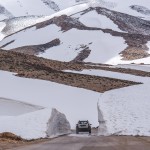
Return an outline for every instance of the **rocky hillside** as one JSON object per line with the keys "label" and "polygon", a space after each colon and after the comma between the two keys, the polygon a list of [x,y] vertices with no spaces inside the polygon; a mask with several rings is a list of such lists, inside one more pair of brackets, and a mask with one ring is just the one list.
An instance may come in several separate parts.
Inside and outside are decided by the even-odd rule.
{"label": "rocky hillside", "polygon": [[[61,8],[60,1],[55,2],[46,0],[42,0],[41,3],[47,6],[50,10],[54,10],[56,13],[49,12],[50,16],[29,16],[9,19],[2,22],[3,24],[1,31],[1,38],[5,37],[0,43],[1,49],[19,52],[27,54],[35,55],[49,59],[50,59],[68,62],[89,62],[94,63],[117,64],[142,63],[149,64],[150,58],[150,50],[149,52],[150,44],[150,22],[148,19],[149,15],[145,13],[141,13],[137,8],[144,11],[148,10],[148,7],[146,10],[146,2],[144,2],[145,7],[138,4],[142,4],[140,1],[132,2],[127,1],[120,4],[119,0],[109,1],[102,1],[104,0],[96,1],[71,1],[68,5],[68,8],[60,12]],[[77,5],[71,7],[71,5],[75,4],[78,3]],[[137,3],[139,7],[136,5],[132,5]],[[67,6],[63,6],[63,8],[67,7]],[[124,11],[126,9],[128,13]]]}

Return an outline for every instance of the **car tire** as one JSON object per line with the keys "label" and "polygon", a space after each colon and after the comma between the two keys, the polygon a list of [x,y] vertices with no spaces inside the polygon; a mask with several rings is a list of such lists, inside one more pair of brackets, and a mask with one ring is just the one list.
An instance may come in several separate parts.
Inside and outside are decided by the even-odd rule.
{"label": "car tire", "polygon": [[76,130],[76,134],[79,134],[79,131],[77,127]]}
{"label": "car tire", "polygon": [[91,134],[91,128],[89,128],[89,134]]}
{"label": "car tire", "polygon": [[91,130],[89,130],[89,134],[91,134]]}

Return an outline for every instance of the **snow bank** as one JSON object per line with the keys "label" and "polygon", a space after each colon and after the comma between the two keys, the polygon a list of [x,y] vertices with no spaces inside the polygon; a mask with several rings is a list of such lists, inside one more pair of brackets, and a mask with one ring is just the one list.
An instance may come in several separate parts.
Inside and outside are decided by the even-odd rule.
{"label": "snow bank", "polygon": [[108,135],[106,124],[104,118],[103,114],[98,104],[97,108],[98,112],[98,116],[99,126],[98,131],[99,135],[106,135],[104,136]]}
{"label": "snow bank", "polygon": [[[103,112],[106,128],[107,133],[111,135],[113,134],[120,135],[131,135],[136,136],[134,135],[145,136],[150,136],[150,130],[149,126],[150,122],[150,102],[149,97],[150,97],[149,93],[150,87],[147,85],[144,86],[140,85],[141,86],[136,86],[132,87],[124,88],[120,90],[114,90],[110,92],[107,92],[100,97],[99,105],[102,112]],[[144,91],[142,90],[145,89]]]}
{"label": "snow bank", "polygon": [[[105,131],[104,133],[102,129],[101,131],[102,125],[100,122],[99,133],[101,135],[113,135],[111,134],[120,135],[130,135],[137,136],[135,135],[144,136],[150,136],[150,126],[149,128],[150,122],[150,98],[149,100],[150,94],[149,92],[150,88],[150,78],[139,77],[135,76],[127,75],[134,81],[139,81],[143,83],[144,84],[127,87],[106,92],[100,96],[99,103],[99,113],[101,113],[102,111],[104,122],[103,126],[105,127]],[[127,79],[125,74],[120,74],[121,78]],[[101,117],[99,117],[100,121]]]}
{"label": "snow bank", "polygon": [[[93,127],[98,126],[98,120],[100,124],[99,131],[99,135],[131,135],[150,136],[150,130],[149,126],[150,122],[150,99],[149,101],[150,93],[149,94],[150,86],[150,78],[146,77],[142,77],[126,74],[108,71],[100,70],[83,70],[82,74],[89,74],[109,77],[128,80],[138,82],[142,82],[143,84],[127,87],[106,92],[102,94],[82,89],[45,81],[32,79],[20,78],[12,75],[12,73],[0,71],[0,92],[0,96],[10,97],[14,99],[18,99],[23,102],[29,102],[35,105],[39,105],[48,108],[23,115],[15,117],[0,117],[0,132],[9,131],[28,139],[33,138],[50,136],[51,137],[57,136],[62,134],[69,133],[70,126],[68,120],[71,124],[71,128],[75,128],[75,125],[78,120],[86,119],[89,120]],[[51,113],[51,108],[55,108],[64,113],[66,117],[62,114],[54,110]],[[96,106],[99,98],[98,107],[98,116]],[[29,131],[33,131],[32,135]],[[59,126],[55,126],[56,123]],[[25,126],[25,130],[21,130],[24,128]],[[65,126],[60,126],[63,124]],[[68,121],[66,119],[67,116]]]}
{"label": "snow bank", "polygon": [[[149,90],[150,92],[150,78],[146,77],[135,76],[133,75],[114,72],[102,70],[88,70],[84,70],[79,72],[80,71],[70,71],[76,73],[92,75],[104,77],[108,77],[137,82],[140,82],[144,84],[142,84],[118,89],[109,91],[102,94],[100,94],[98,106],[99,131],[99,135],[130,135],[137,136],[135,135],[144,136],[150,136],[150,99],[149,100],[150,95]],[[146,68],[146,66],[142,68],[142,66],[140,65],[133,66],[129,65],[124,66],[127,68],[131,68],[139,70],[148,71],[149,73],[149,67]]]}
{"label": "snow bank", "polygon": [[97,107],[97,103],[99,95],[99,93],[88,90],[83,89],[64,85],[55,83],[48,81],[33,79],[22,78],[12,75],[12,73],[3,71],[0,71],[0,96],[18,100],[22,102],[24,102],[48,108],[55,108],[61,112],[63,112],[66,116],[71,125],[72,130],[76,127],[76,123],[80,120],[89,120],[93,127],[97,127],[98,125]]}
{"label": "snow bank", "polygon": [[[45,109],[41,110],[26,114],[15,117],[0,117],[0,132],[10,132],[22,137],[22,138],[27,139],[29,140],[34,139],[49,137],[55,137],[59,135],[66,134],[68,134],[70,131],[70,126],[65,116],[57,111],[56,109]],[[56,118],[51,121],[48,120],[51,118]]]}
{"label": "snow bank", "polygon": [[59,112],[55,109],[52,110],[50,121],[49,119],[48,124],[47,135],[50,137],[54,137],[66,134],[71,133],[71,129],[70,131],[71,128],[69,123],[68,120],[67,120],[65,115]]}

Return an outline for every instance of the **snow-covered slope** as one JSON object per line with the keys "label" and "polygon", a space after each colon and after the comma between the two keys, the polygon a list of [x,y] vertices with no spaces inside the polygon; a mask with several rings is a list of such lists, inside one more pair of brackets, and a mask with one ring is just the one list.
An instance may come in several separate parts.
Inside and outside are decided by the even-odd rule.
{"label": "snow-covered slope", "polygon": [[109,3],[113,3],[114,4],[114,8],[110,8],[113,10],[118,11],[124,13],[130,14],[131,15],[140,17],[144,19],[150,20],[150,15],[149,13],[145,13],[150,10],[150,5],[148,0],[131,0],[133,1],[129,0],[122,1],[118,0],[102,0],[104,1],[109,4]]}
{"label": "snow-covered slope", "polygon": [[85,1],[79,1],[73,0],[67,1],[69,0],[10,0],[0,0],[1,10],[2,14],[0,18],[0,20],[2,20],[8,18],[16,17],[25,16],[38,15],[36,16],[46,15],[46,16],[67,8],[73,6],[82,2],[82,3]]}
{"label": "snow-covered slope", "polygon": [[[145,77],[128,76],[123,74],[119,74],[121,75],[117,75],[119,79],[124,77],[124,79],[130,78],[131,80],[131,77],[133,81],[139,81],[143,83],[143,84],[136,86],[132,86],[132,87],[114,90],[102,94],[99,100],[99,107],[102,113],[103,118],[105,122],[100,122],[100,128],[105,125],[105,133],[103,133],[104,134],[108,134],[123,135],[131,135],[136,136],[134,135],[145,136],[150,136],[150,130],[149,126],[150,122],[150,102],[149,97],[150,83],[150,79]],[[112,73],[111,76],[112,77],[114,73]],[[99,118],[99,121],[101,121],[101,118]],[[99,134],[103,134],[100,132]]]}
{"label": "snow-covered slope", "polygon": [[[7,38],[7,39],[1,42],[1,46],[12,41],[15,41],[10,44],[7,46],[3,48],[7,50],[12,49],[14,49],[18,47],[21,47],[29,45],[39,45],[47,43],[57,38],[62,42],[59,46],[51,48],[47,48],[46,52],[39,55],[45,58],[56,60],[65,61],[71,61],[75,59],[79,54],[81,52],[85,49],[85,51],[89,51],[89,56],[85,57],[85,62],[106,63],[113,57],[117,55],[124,49],[126,48],[126,44],[124,44],[124,42],[123,38],[119,37],[114,37],[109,34],[106,34],[101,31],[84,31],[86,30],[81,31],[76,29],[73,29],[69,31],[64,33],[60,32],[60,28],[55,25],[52,25],[45,28],[40,29],[38,30],[34,27],[25,31],[19,32],[19,33]],[[110,54],[109,52],[113,47],[113,50]],[[49,32],[51,36],[49,36],[48,32]],[[99,48],[98,45],[102,45]],[[20,37],[24,37],[25,38],[20,38]],[[116,44],[121,43],[118,45]],[[99,34],[96,33],[98,32]]]}
{"label": "snow-covered slope", "polygon": [[[61,16],[59,15],[65,14],[70,15],[79,11],[81,11],[87,8],[88,8],[88,4],[81,4],[83,5],[78,5],[71,7],[68,8],[61,11],[59,11],[56,13],[50,13],[47,15],[43,15],[40,13],[37,15],[34,14],[34,13],[30,15],[21,15],[19,12],[18,16],[15,16],[7,18],[6,19],[1,21],[0,24],[0,32],[1,30],[0,36],[0,40],[1,40],[5,37],[15,33],[16,32],[17,32],[28,27],[36,24],[37,23],[47,20],[56,16]],[[17,11],[17,8],[16,9]],[[31,9],[32,11],[32,8]],[[37,10],[36,11],[37,13]]]}
{"label": "snow-covered slope", "polygon": [[[130,14],[142,17],[148,17],[149,13],[147,13],[150,8],[149,6],[149,2],[146,0],[140,1],[142,0],[131,0],[133,1],[128,0],[121,2],[123,1],[117,0],[69,0],[71,1],[63,0],[10,0],[0,0],[1,10],[2,14],[6,15],[6,17],[10,17],[12,16],[19,17],[17,16],[36,15],[49,15],[51,14],[59,11],[72,6],[83,3],[87,3],[91,6],[98,6],[110,8],[114,10],[116,10],[120,12],[127,13],[127,12]],[[132,6],[137,6],[135,7],[130,7]],[[144,12],[145,10],[145,14]]]}
{"label": "snow-covered slope", "polygon": [[[7,25],[2,27],[2,38],[7,35],[13,34],[0,42],[1,48],[5,50],[10,50],[32,54],[34,53],[32,50],[38,47],[40,48],[42,53],[38,52],[40,57],[62,61],[88,62],[113,64],[144,63],[149,64],[150,58],[149,59],[150,50],[149,52],[150,30],[150,22],[146,20],[140,19],[143,17],[143,12],[142,14],[132,9],[130,5],[137,4],[135,5],[149,6],[145,0],[143,4],[139,1],[126,1],[121,3],[117,0],[112,1],[96,0],[94,1],[80,1],[77,5],[73,6],[73,5],[77,2],[72,1],[67,5],[72,7],[66,9],[53,14],[49,16],[45,17],[30,17],[18,19],[10,19],[7,21],[2,21]],[[56,39],[59,39],[59,44],[54,46],[49,46],[48,42],[49,43]],[[40,1],[40,3],[47,4],[50,2]],[[55,1],[59,4],[63,4],[59,1]],[[23,31],[16,32],[20,30]],[[144,15],[146,17],[148,15]]]}
{"label": "snow-covered slope", "polygon": [[[65,0],[63,2],[60,0],[55,1],[55,2],[51,0],[7,0],[6,1],[0,0],[0,29],[1,33],[0,35],[0,39],[1,41],[4,37],[19,31],[23,29],[33,25],[39,22],[44,21],[49,18],[52,18],[52,16],[56,16],[60,14],[64,14],[65,12],[66,11],[62,12],[60,11],[62,10],[70,7],[66,13],[70,14],[69,13],[69,11],[72,11],[76,9],[76,6],[73,5],[78,4],[80,4],[80,2],[77,2],[73,0],[69,1],[69,2]],[[75,9],[72,9],[71,5],[75,7]]]}

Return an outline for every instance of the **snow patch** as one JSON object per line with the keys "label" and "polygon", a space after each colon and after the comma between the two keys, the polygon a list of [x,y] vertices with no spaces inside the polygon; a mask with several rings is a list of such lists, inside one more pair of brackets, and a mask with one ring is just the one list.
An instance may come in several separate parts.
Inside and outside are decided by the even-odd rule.
{"label": "snow patch", "polygon": [[117,3],[114,1],[112,2],[108,0],[89,0],[89,3],[90,7],[101,7],[110,8],[108,9],[116,7]]}
{"label": "snow patch", "polygon": [[121,68],[132,69],[139,70],[147,72],[150,72],[150,65],[142,65],[132,64],[128,65],[122,64],[123,65],[118,65],[111,67],[114,68]]}
{"label": "snow patch", "polygon": [[39,110],[44,108],[39,106],[28,104],[29,103],[25,103],[13,100],[4,98],[0,98],[0,116],[17,116],[19,115],[28,113],[33,112]]}
{"label": "snow patch", "polygon": [[105,16],[100,14],[96,14],[98,13],[94,10],[94,11],[89,12],[84,15],[82,15],[79,19],[83,24],[89,27],[95,27],[105,29],[112,29],[113,31],[124,32],[122,31],[121,31],[115,23],[111,20]]}

